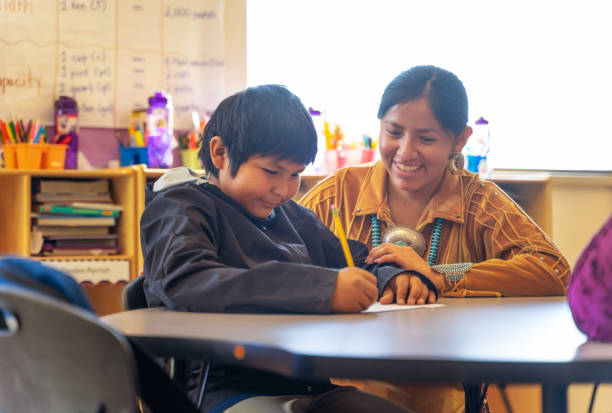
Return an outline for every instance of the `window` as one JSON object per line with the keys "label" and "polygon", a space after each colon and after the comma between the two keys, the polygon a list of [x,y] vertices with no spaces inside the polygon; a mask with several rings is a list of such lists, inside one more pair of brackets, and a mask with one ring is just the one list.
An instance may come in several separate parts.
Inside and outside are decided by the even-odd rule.
{"label": "window", "polygon": [[399,72],[417,64],[433,64],[455,72],[464,83],[470,100],[470,121],[482,116],[489,120],[492,139],[491,162],[495,168],[551,170],[612,170],[612,128],[608,126],[612,117],[612,59],[609,52],[612,30],[606,1],[486,1],[308,0],[257,0],[247,2],[247,81],[249,85],[268,83],[284,84],[301,98],[306,105],[324,111],[329,121],[341,124],[348,139],[357,139],[365,132],[378,137],[377,107],[384,87]]}

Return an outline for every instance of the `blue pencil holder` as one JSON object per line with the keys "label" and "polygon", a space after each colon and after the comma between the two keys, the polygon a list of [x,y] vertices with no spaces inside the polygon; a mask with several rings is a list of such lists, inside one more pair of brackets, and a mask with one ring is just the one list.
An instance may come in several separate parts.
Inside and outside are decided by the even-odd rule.
{"label": "blue pencil holder", "polygon": [[119,148],[120,162],[120,166],[126,166],[138,164],[144,164],[149,166],[148,147],[144,146],[132,147],[125,147],[123,146]]}

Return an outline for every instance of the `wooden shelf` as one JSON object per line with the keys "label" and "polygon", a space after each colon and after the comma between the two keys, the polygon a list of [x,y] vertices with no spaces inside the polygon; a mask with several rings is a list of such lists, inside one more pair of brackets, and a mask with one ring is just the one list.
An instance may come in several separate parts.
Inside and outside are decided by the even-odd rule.
{"label": "wooden shelf", "polygon": [[[116,255],[90,255],[82,256],[84,255],[76,256],[33,256],[29,258],[41,261],[64,261],[87,260],[131,260],[133,256],[129,255],[124,255],[118,254]],[[130,278],[134,278],[132,275]]]}
{"label": "wooden shelf", "polygon": [[[138,235],[136,231],[137,201],[135,192],[137,173],[132,167],[124,168],[93,170],[12,170],[0,169],[0,185],[3,194],[0,198],[0,226],[3,230],[3,235],[0,239],[0,254],[30,257],[30,244],[32,195],[32,183],[40,179],[72,179],[76,180],[103,179],[109,179],[113,202],[122,205],[123,209],[113,230],[119,235],[119,254],[98,256],[87,255],[79,256],[33,256],[32,259],[49,262],[107,260],[119,260],[126,261],[129,268],[128,278],[133,278],[137,275],[136,271],[137,259],[137,243]],[[122,309],[116,305],[119,298],[115,296],[107,297],[108,301],[115,304],[110,306],[105,303],[95,302],[93,296],[97,300],[102,299],[104,295],[97,294],[97,285],[87,287],[95,307],[107,310],[111,308],[116,312]],[[113,294],[120,294],[120,289],[111,289],[105,288],[105,292],[113,290]]]}

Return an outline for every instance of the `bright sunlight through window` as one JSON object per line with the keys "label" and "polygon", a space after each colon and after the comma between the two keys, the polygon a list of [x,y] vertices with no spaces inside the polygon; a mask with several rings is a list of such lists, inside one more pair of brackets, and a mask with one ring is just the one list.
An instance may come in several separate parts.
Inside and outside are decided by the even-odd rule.
{"label": "bright sunlight through window", "polygon": [[612,61],[610,50],[612,31],[608,2],[604,0],[544,1],[420,1],[380,0],[370,1],[348,0],[248,0],[247,5],[247,73],[249,86],[265,83],[282,83],[301,98],[306,105],[322,111],[330,122],[341,124],[347,140],[359,140],[364,133],[378,137],[377,109],[384,87],[397,73],[419,64],[433,64],[454,72],[464,82],[470,101],[470,121],[482,116],[490,121],[491,145],[490,161],[495,168],[550,170],[612,170]]}

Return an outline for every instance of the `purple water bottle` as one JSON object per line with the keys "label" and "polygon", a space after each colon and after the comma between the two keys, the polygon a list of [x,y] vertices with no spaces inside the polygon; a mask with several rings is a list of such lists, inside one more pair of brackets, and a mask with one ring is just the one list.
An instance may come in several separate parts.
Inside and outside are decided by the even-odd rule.
{"label": "purple water bottle", "polygon": [[147,111],[147,119],[146,123],[147,129],[147,140],[149,163],[149,167],[165,168],[172,167],[173,159],[171,144],[172,134],[170,123],[170,111],[168,103],[168,99],[162,92],[156,92],[153,96],[149,97],[149,107]]}
{"label": "purple water bottle", "polygon": [[78,106],[76,100],[70,97],[65,96],[61,96],[55,101],[56,123],[56,134],[53,143],[60,144],[67,144],[68,146],[66,153],[64,167],[67,169],[77,169],[78,137]]}

